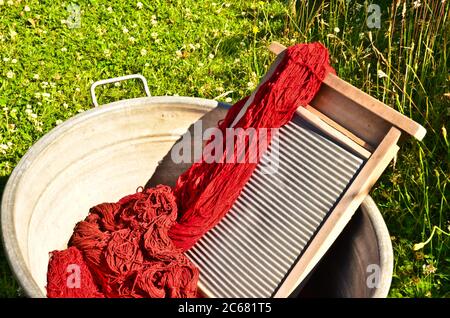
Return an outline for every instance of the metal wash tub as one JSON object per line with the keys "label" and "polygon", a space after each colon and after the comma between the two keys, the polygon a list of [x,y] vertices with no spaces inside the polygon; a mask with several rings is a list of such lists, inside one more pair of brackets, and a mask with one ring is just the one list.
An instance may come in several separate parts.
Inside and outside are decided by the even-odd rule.
{"label": "metal wash tub", "polygon": [[[50,251],[65,248],[75,224],[86,216],[89,208],[101,202],[113,202],[125,195],[134,192],[138,186],[145,185],[156,169],[159,163],[179,138],[191,125],[213,109],[223,115],[225,106],[213,100],[187,97],[147,97],[120,101],[94,108],[78,115],[57,126],[31,147],[14,170],[4,190],[1,208],[1,218],[4,247],[12,270],[26,294],[31,297],[45,297],[47,264]],[[373,200],[368,196],[344,231],[304,285],[300,293],[296,292],[293,296],[318,297],[322,296],[341,297],[386,297],[390,287],[393,265],[392,248],[387,228]]]}

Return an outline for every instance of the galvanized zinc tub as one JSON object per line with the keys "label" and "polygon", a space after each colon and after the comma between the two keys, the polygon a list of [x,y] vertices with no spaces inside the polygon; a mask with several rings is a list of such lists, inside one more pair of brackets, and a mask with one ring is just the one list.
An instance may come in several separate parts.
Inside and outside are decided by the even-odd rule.
{"label": "galvanized zinc tub", "polygon": [[[47,265],[50,251],[66,248],[75,224],[86,216],[89,208],[101,202],[115,202],[124,195],[135,192],[138,185],[144,185],[155,170],[159,162],[191,124],[216,107],[221,107],[217,101],[197,98],[168,97],[147,97],[121,101],[94,108],[78,115],[57,126],[31,147],[13,171],[4,190],[1,208],[1,218],[4,247],[12,270],[25,293],[31,297],[45,297]],[[299,296],[372,297],[385,297],[389,291],[393,264],[392,248],[387,229],[380,214],[370,197],[365,201],[343,234],[310,278]],[[374,263],[378,285],[368,284]]]}

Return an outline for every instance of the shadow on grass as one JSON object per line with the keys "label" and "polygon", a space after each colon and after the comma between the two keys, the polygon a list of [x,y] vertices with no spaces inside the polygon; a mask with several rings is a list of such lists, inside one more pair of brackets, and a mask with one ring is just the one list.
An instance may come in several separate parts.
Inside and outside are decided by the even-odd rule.
{"label": "shadow on grass", "polygon": [[[3,246],[3,240],[0,240],[1,244],[0,251],[0,298],[5,298],[20,297],[21,295],[17,281],[16,281],[7,261],[5,253]],[[2,197],[7,181],[9,176],[0,176],[0,197]],[[1,233],[1,227],[0,229],[0,235]]]}

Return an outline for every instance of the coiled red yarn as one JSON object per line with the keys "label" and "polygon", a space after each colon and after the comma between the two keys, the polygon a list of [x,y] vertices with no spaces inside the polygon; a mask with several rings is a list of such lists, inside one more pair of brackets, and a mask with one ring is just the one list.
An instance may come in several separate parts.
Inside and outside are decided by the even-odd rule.
{"label": "coiled red yarn", "polygon": [[[205,154],[202,161],[194,164],[180,176],[174,189],[161,185],[155,188],[146,189],[125,197],[116,203],[104,203],[93,207],[85,220],[78,223],[70,240],[68,250],[51,252],[47,277],[47,297],[197,297],[198,270],[182,252],[190,248],[228,212],[257,165],[246,160],[237,163],[219,162],[207,163]],[[234,128],[279,128],[289,121],[298,107],[307,105],[313,99],[326,75],[334,71],[329,64],[328,50],[318,42],[289,47],[271,77],[259,87],[252,101]],[[246,102],[246,98],[234,104],[218,127],[225,137],[225,131],[232,123]],[[79,277],[67,271],[68,265],[79,265]],[[67,279],[80,279],[80,288],[73,288],[72,284],[68,284]],[[221,158],[229,155],[225,146]],[[237,155],[236,142],[233,155]],[[247,145],[245,159],[249,155]],[[237,138],[246,138],[238,134]]]}

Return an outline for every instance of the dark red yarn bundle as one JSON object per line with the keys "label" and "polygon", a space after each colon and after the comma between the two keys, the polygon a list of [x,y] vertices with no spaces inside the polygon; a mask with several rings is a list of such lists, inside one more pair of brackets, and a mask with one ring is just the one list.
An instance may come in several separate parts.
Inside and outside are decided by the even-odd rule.
{"label": "dark red yarn bundle", "polygon": [[[47,293],[49,297],[196,297],[197,291],[198,271],[183,253],[195,244],[198,239],[218,223],[231,207],[257,165],[246,160],[236,163],[225,162],[228,155],[238,156],[235,141],[232,155],[225,146],[219,162],[208,163],[208,154],[204,154],[203,160],[194,164],[180,176],[174,189],[164,186],[144,190],[125,197],[116,203],[103,203],[92,208],[87,218],[76,225],[67,250],[53,252],[49,261]],[[288,48],[272,76],[258,88],[253,100],[234,128],[279,128],[289,121],[298,107],[307,105],[314,97],[326,75],[334,71],[329,64],[328,50],[319,43],[296,45]],[[238,102],[231,108],[218,128],[226,135],[225,131],[232,123],[246,102],[247,98]],[[67,268],[71,264],[77,264],[81,275],[79,288],[67,288],[68,273]],[[255,142],[244,139],[247,146],[244,156],[248,160],[248,142]],[[246,138],[239,134],[236,138]],[[271,136],[268,129],[268,141]],[[267,144],[260,155],[267,149]]]}

